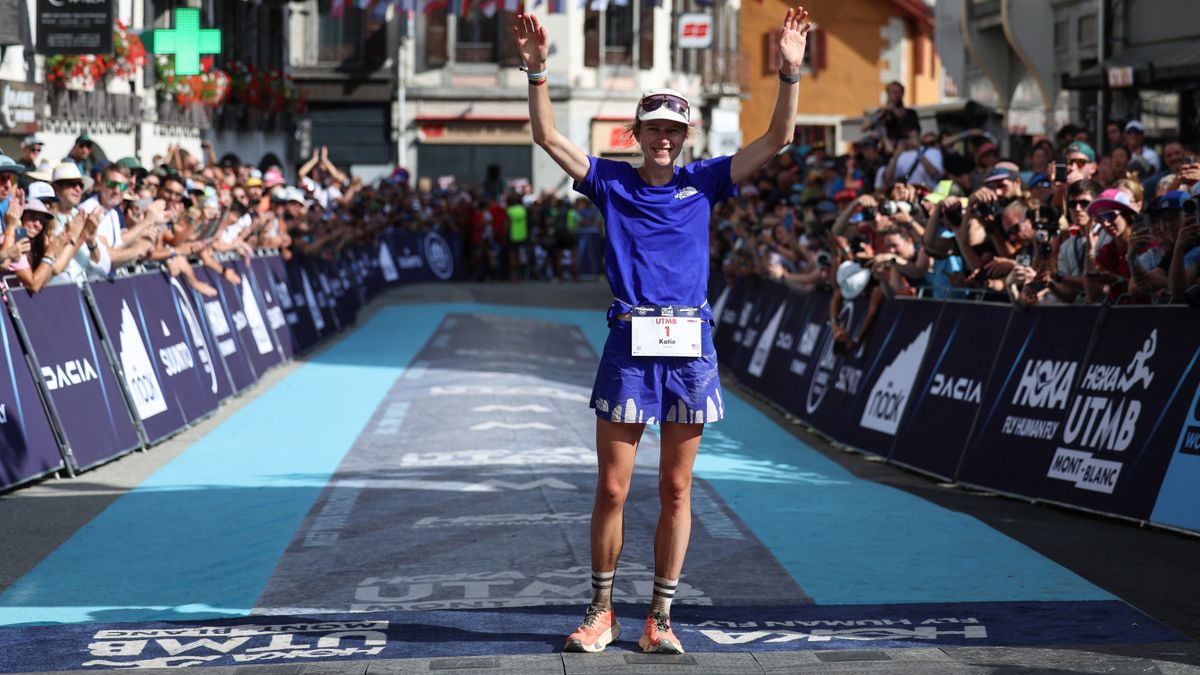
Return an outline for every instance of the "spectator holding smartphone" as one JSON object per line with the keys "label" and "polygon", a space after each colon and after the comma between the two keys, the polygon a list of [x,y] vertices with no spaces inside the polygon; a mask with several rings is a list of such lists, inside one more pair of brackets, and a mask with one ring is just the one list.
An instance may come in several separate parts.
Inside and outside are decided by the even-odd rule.
{"label": "spectator holding smartphone", "polygon": [[[1087,257],[1085,263],[1086,302],[1093,303],[1106,299],[1113,304],[1129,291],[1128,284],[1131,274],[1127,255],[1129,251],[1133,223],[1139,211],[1130,195],[1122,190],[1112,189],[1104,191],[1089,207],[1088,211],[1097,221],[1112,240],[1101,246],[1094,254]],[[1088,231],[1089,245],[1099,240],[1099,235],[1094,228]]]}

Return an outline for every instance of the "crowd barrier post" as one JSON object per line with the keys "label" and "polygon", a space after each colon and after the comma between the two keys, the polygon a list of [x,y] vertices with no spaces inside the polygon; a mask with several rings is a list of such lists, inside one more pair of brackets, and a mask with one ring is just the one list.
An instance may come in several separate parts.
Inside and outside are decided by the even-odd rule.
{"label": "crowd barrier post", "polygon": [[116,379],[116,384],[126,405],[141,445],[137,450],[144,451],[149,443],[148,437],[142,420],[137,411],[135,402],[127,384],[123,367],[116,357],[109,334],[100,313],[90,286],[86,281],[79,285],[93,323],[99,335],[103,352]]}
{"label": "crowd barrier post", "polygon": [[3,300],[6,305],[26,363],[36,387],[43,411],[46,415],[68,477],[75,477],[77,464],[68,437],[60,420],[58,411],[42,374],[42,370],[31,341],[20,316],[20,312],[15,302],[12,302],[10,291],[7,284],[0,284],[0,289],[4,296]]}

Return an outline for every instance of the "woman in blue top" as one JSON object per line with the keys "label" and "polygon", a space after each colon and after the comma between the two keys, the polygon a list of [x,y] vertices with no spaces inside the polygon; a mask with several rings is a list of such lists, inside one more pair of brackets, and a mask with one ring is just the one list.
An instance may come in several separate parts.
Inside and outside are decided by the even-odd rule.
{"label": "woman in blue top", "polygon": [[530,116],[534,140],[575,182],[573,187],[597,205],[606,223],[606,274],[615,299],[608,313],[610,332],[596,377],[591,406],[596,410],[599,476],[591,524],[592,600],[581,626],[567,638],[567,651],[599,652],[621,633],[612,608],[613,580],[623,542],[623,507],[631,481],[636,449],[646,423],[661,424],[660,490],[661,512],[655,537],[655,576],[651,609],[639,644],[645,652],[683,653],[669,623],[670,604],[678,583],[690,535],[692,470],[704,425],[723,417],[716,356],[711,337],[711,311],[706,300],[709,259],[709,222],[713,205],[737,193],[736,184],[752,175],[791,142],[798,102],[798,83],[810,25],[806,10],[789,8],[776,37],[782,64],[778,94],[768,132],[733,155],[675,166],[689,132],[690,105],[680,92],[669,89],[651,89],[640,98],[632,131],[643,153],[641,166],[587,156],[556,128],[546,85],[549,37],[535,15],[519,15],[514,31],[529,77]]}

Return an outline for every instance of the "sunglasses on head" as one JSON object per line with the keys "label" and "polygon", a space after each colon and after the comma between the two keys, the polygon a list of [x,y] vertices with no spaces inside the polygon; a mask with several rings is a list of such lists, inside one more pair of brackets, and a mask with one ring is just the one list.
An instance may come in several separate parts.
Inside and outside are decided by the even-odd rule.
{"label": "sunglasses on head", "polygon": [[639,109],[643,112],[649,113],[664,106],[669,110],[688,118],[690,108],[687,101],[679,97],[666,94],[661,94],[644,97],[639,103]]}

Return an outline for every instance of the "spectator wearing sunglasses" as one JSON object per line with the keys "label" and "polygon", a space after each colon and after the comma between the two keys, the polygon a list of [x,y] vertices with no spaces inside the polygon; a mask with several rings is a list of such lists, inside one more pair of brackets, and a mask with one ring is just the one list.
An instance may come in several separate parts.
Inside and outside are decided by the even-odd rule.
{"label": "spectator wearing sunglasses", "polygon": [[[1129,250],[1133,223],[1140,210],[1126,191],[1111,189],[1103,192],[1088,208],[1088,213],[1097,221],[1101,228],[1112,239],[1085,259],[1085,278],[1086,298],[1089,303],[1097,302],[1105,298],[1114,303],[1128,292],[1128,283],[1131,273],[1127,257]],[[1087,235],[1094,241],[1100,238],[1095,228],[1090,228]]]}
{"label": "spectator wearing sunglasses", "polygon": [[52,278],[51,283],[75,283],[85,280],[106,278],[111,270],[111,261],[104,246],[98,245],[97,230],[102,213],[96,208],[90,214],[79,208],[84,190],[83,177],[75,163],[68,161],[59,164],[52,172],[52,184],[58,201],[54,204],[55,219],[52,237],[66,237],[67,244],[61,249],[61,255],[54,257]]}
{"label": "spectator wearing sunglasses", "polygon": [[[593,598],[578,629],[567,638],[566,651],[599,652],[621,632],[612,609],[614,576],[623,542],[623,509],[632,473],[634,453],[647,422],[660,422],[660,483],[661,513],[656,539],[654,593],[639,645],[647,653],[683,653],[682,646],[670,627],[670,605],[678,585],[690,535],[691,470],[705,425],[724,417],[715,350],[711,342],[711,311],[706,300],[709,266],[709,227],[713,206],[737,194],[737,184],[750,178],[791,142],[797,113],[800,72],[810,28],[807,10],[789,8],[775,36],[781,63],[779,91],[767,132],[733,155],[676,166],[690,130],[690,103],[674,89],[650,89],[639,98],[630,130],[641,152],[641,166],[588,156],[556,128],[547,84],[550,41],[546,29],[534,15],[519,14],[513,29],[528,74],[530,117],[534,141],[574,180],[574,188],[599,207],[606,229],[604,265],[615,300],[608,312],[610,330],[591,399],[596,412],[599,477],[591,522]],[[643,357],[631,355],[635,309],[681,307],[702,320],[690,355],[666,356],[658,349]]]}
{"label": "spectator wearing sunglasses", "polygon": [[93,209],[100,209],[101,215],[97,231],[97,238],[100,244],[106,248],[113,267],[120,267],[131,264],[145,257],[152,248],[152,243],[142,236],[146,229],[146,225],[136,226],[126,231],[126,218],[122,208],[125,197],[131,186],[131,171],[118,164],[108,164],[98,179],[96,195],[83,202],[80,208],[89,214]]}

